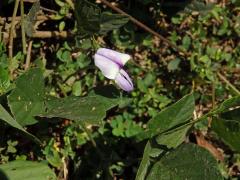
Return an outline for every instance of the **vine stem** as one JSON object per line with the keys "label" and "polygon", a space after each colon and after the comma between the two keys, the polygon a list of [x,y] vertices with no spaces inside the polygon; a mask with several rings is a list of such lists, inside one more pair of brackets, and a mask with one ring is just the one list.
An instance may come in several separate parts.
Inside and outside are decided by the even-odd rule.
{"label": "vine stem", "polygon": [[140,27],[146,31],[157,37],[161,40],[165,42],[170,46],[175,49],[182,55],[188,56],[190,54],[184,50],[180,48],[175,44],[173,43],[169,40],[161,35],[144,24],[133,17],[112,4],[106,0],[100,0],[101,2],[115,11],[128,17],[129,17],[129,18],[132,22]]}
{"label": "vine stem", "polygon": [[23,54],[26,55],[27,51],[26,53],[26,37],[25,33],[24,18],[24,4],[23,0],[20,0],[20,4],[21,18],[21,27],[22,41]]}
{"label": "vine stem", "polygon": [[19,4],[19,0],[16,0],[15,3],[13,12],[11,25],[9,39],[9,44],[8,48],[9,52],[9,58],[10,64],[12,63],[13,53],[13,40],[14,36],[15,20]]}
{"label": "vine stem", "polygon": [[229,81],[226,79],[226,77],[222,75],[222,74],[218,72],[217,74],[221,80],[223,80],[234,92],[238,95],[240,95],[240,91]]}

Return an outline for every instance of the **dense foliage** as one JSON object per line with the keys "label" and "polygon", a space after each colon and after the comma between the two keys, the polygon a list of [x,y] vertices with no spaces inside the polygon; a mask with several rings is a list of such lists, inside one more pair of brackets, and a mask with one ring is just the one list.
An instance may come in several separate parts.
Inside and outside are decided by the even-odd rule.
{"label": "dense foliage", "polygon": [[[105,0],[2,0],[0,4],[0,141],[0,179],[134,179],[138,180],[173,179],[238,179],[240,175],[240,90],[240,15],[240,0],[195,0],[191,1],[123,0],[109,2]],[[107,79],[94,64],[94,55],[98,49],[102,47],[129,54],[132,58],[124,67],[133,81],[134,90],[126,93],[112,80]]]}

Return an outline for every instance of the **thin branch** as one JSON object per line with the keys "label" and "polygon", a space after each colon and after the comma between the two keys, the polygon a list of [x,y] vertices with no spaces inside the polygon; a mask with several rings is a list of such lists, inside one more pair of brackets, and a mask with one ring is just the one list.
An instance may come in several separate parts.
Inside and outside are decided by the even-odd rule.
{"label": "thin branch", "polygon": [[24,71],[28,70],[29,66],[30,68],[31,55],[32,45],[33,41],[32,40],[29,42],[28,49],[26,59],[24,70],[26,70]]}
{"label": "thin branch", "polygon": [[72,37],[73,35],[73,33],[66,31],[60,31],[62,32],[56,31],[35,31],[37,32],[33,33],[33,38],[54,38],[52,37],[59,38],[63,38]]}
{"label": "thin branch", "polygon": [[[58,32],[60,31],[35,31],[32,36],[32,38],[37,38],[41,39],[50,38],[55,38],[59,39],[64,38],[69,38],[73,37],[74,34],[72,32],[64,31]],[[3,34],[4,36],[3,37],[5,40],[9,38],[9,33],[5,32]],[[15,36],[14,34],[14,38],[19,38],[19,34],[16,34]]]}
{"label": "thin branch", "polygon": [[[54,16],[56,15],[40,15],[36,17],[36,21],[44,21],[51,20],[56,21],[54,20],[58,21],[58,19],[54,19]],[[2,17],[0,17],[0,24],[5,24],[6,22],[10,22],[12,21],[12,17],[6,17],[8,18]],[[15,23],[21,21],[21,16],[16,16],[15,19]],[[66,18],[70,18],[68,19],[72,18],[72,14],[70,12],[69,15],[66,16]]]}
{"label": "thin branch", "polygon": [[221,151],[217,148],[211,143],[208,142],[205,138],[203,134],[199,131],[194,133],[195,135],[196,140],[198,145],[208,150],[214,157],[222,162],[224,161],[224,156],[222,151]]}
{"label": "thin branch", "polygon": [[229,81],[226,79],[226,77],[222,75],[222,74],[218,72],[217,74],[221,80],[223,80],[234,92],[238,95],[240,95],[240,91]]}
{"label": "thin branch", "polygon": [[9,47],[8,45],[9,55],[10,63],[12,62],[13,54],[13,41],[14,35],[15,23],[15,19],[17,12],[19,4],[19,0],[16,0],[15,3],[13,12],[11,25],[9,39]]}
{"label": "thin branch", "polygon": [[62,158],[63,162],[63,180],[67,180],[68,178],[69,170],[68,169],[69,161],[67,157],[64,157]]}
{"label": "thin branch", "polygon": [[50,8],[42,7],[41,5],[40,9],[42,9],[42,10],[50,12],[55,14],[58,13],[57,11],[49,9]]}
{"label": "thin branch", "polygon": [[2,32],[3,26],[0,26],[0,42],[2,42],[3,37],[3,33]]}
{"label": "thin branch", "polygon": [[[55,16],[51,15],[40,15],[36,17],[36,20],[39,21],[54,20],[53,17]],[[4,18],[6,17],[0,17],[0,24],[4,24],[4,23],[12,21],[12,17]],[[21,21],[21,16],[16,16],[15,18],[15,22],[17,22]]]}
{"label": "thin branch", "polygon": [[26,53],[26,37],[25,33],[24,20],[24,5],[23,0],[21,0],[20,4],[21,16],[21,27],[22,41],[23,54],[25,55]]}
{"label": "thin branch", "polygon": [[115,11],[121,14],[128,16],[131,21],[146,31],[157,37],[161,40],[167,43],[167,44],[175,49],[181,53],[183,54],[181,55],[189,56],[189,53],[182,49],[177,46],[176,44],[172,43],[172,42],[161,35],[144,24],[133,17],[112,4],[106,0],[100,0],[101,2]]}

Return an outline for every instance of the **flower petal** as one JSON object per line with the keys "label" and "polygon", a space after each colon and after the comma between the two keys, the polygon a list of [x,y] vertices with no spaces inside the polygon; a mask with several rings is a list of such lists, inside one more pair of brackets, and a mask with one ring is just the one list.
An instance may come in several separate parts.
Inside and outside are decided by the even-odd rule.
{"label": "flower petal", "polygon": [[115,79],[115,81],[121,89],[122,89],[128,92],[133,90],[133,85],[132,81],[126,72],[122,69],[121,69],[117,75]]}
{"label": "flower petal", "polygon": [[120,66],[114,62],[105,57],[98,54],[95,54],[94,57],[94,61],[96,66],[100,69],[104,76],[110,79],[115,79],[120,70]]}
{"label": "flower petal", "polygon": [[127,61],[131,58],[130,55],[122,53],[120,53],[116,51],[110,49],[104,48],[100,48],[99,50],[98,48],[97,54],[98,54],[110,59],[112,61],[118,64],[122,67],[126,64]]}

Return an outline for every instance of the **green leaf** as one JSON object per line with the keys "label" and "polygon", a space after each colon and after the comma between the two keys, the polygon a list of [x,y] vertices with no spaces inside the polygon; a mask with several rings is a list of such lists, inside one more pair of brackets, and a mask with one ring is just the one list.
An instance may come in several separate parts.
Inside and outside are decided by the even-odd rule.
{"label": "green leaf", "polygon": [[164,133],[159,135],[155,138],[157,143],[161,145],[167,146],[167,148],[175,148],[181,144],[182,143],[183,143],[186,137],[186,135],[188,131],[191,127],[191,125],[187,125],[187,126],[180,127],[179,129]]}
{"label": "green leaf", "polygon": [[77,22],[78,33],[81,37],[90,36],[94,34],[99,32],[100,28],[100,18],[101,12],[100,8],[95,5],[91,3],[86,0],[77,0],[79,1],[75,1],[75,15]]}
{"label": "green leaf", "polygon": [[62,166],[62,162],[63,163],[61,158],[60,153],[55,147],[55,143],[56,143],[52,138],[48,143],[48,144],[45,148],[43,152],[43,153],[46,157],[46,160],[53,166],[58,168]]}
{"label": "green leaf", "polygon": [[18,161],[14,161],[4,164],[0,165],[0,171],[3,173],[0,173],[0,179],[6,179],[13,180],[18,179],[31,180],[44,180],[48,179],[49,180],[53,180],[57,179],[56,176],[53,171],[49,168],[47,164],[43,163],[28,161],[24,161],[16,160]]}
{"label": "green leaf", "polygon": [[35,2],[34,2],[28,14],[24,19],[24,26],[25,30],[24,28],[26,34],[28,35],[26,36],[32,37],[33,35],[35,22],[36,22],[37,13],[40,9],[40,2],[39,0]]}
{"label": "green leaf", "polygon": [[8,89],[10,85],[10,79],[8,71],[9,70],[0,66],[0,95],[5,93]]}
{"label": "green leaf", "polygon": [[80,120],[85,121],[97,122],[101,120],[105,117],[105,111],[109,110],[107,109],[106,109],[104,104],[101,101],[98,96],[77,97],[75,97],[71,96],[73,97],[68,97],[60,99],[51,100],[46,102],[47,109],[45,113],[40,114],[40,116],[51,118],[54,117],[66,118],[72,120],[76,120],[76,121]]}
{"label": "green leaf", "polygon": [[64,7],[66,5],[63,1],[62,3],[62,0],[55,0],[56,4],[61,7]]}
{"label": "green leaf", "polygon": [[187,50],[188,50],[191,44],[191,38],[187,35],[186,34],[182,40],[182,45],[186,51]]}
{"label": "green leaf", "polygon": [[142,131],[142,129],[137,123],[133,121],[131,116],[126,113],[123,113],[123,115],[116,116],[116,118],[112,119],[110,125],[112,128],[113,129],[112,132],[114,136],[129,137],[127,138],[135,136],[137,134]]}
{"label": "green leaf", "polygon": [[156,163],[152,167],[149,174],[146,179],[149,180],[154,180],[159,179],[170,180],[174,179],[175,180],[189,179],[200,180],[204,179],[219,180],[223,179],[219,171],[217,162],[211,154],[206,150],[196,145],[190,144],[184,144],[179,147],[163,157]]}
{"label": "green leaf", "polygon": [[138,89],[142,92],[147,92],[147,87],[144,82],[140,77],[138,80],[137,78],[137,85]]}
{"label": "green leaf", "polygon": [[154,74],[152,73],[148,73],[145,77],[144,79],[140,78],[137,80],[137,85],[140,91],[145,92],[147,92],[149,86],[151,86],[156,82],[156,78]]}
{"label": "green leaf", "polygon": [[7,123],[9,125],[23,132],[29,136],[34,140],[39,143],[41,142],[36,138],[36,137],[29,133],[14,119],[12,117],[2,106],[0,103],[0,119]]}
{"label": "green leaf", "polygon": [[59,24],[59,30],[60,32],[64,30],[65,26],[66,26],[65,21],[61,21]]}
{"label": "green leaf", "polygon": [[125,15],[117,14],[113,14],[109,12],[104,12],[101,14],[100,27],[100,32],[98,32],[102,35],[106,34],[110,31],[117,29],[118,29],[122,26],[126,24],[129,20],[129,18]]}
{"label": "green leaf", "polygon": [[34,68],[25,73],[19,77],[16,81],[16,88],[12,91],[8,97],[8,102],[11,110],[17,122],[23,126],[35,124],[38,121],[33,117],[39,114],[44,108],[44,81],[43,77],[42,72],[39,68]]}
{"label": "green leaf", "polygon": [[234,109],[236,110],[232,110],[225,113],[219,118],[214,118],[212,122],[212,129],[223,141],[226,145],[227,145],[234,151],[240,152],[240,145],[239,141],[240,137],[240,109]]}
{"label": "green leaf", "polygon": [[72,94],[75,96],[80,96],[82,93],[82,86],[81,81],[75,81],[72,87]]}
{"label": "green leaf", "polygon": [[138,135],[138,140],[141,140],[155,136],[162,133],[166,132],[171,129],[184,124],[185,123],[190,120],[193,114],[194,108],[195,107],[194,98],[193,94],[189,94],[184,97],[174,104],[168,107],[163,110],[150,120],[147,124],[147,129],[145,132]]}
{"label": "green leaf", "polygon": [[135,180],[145,180],[145,178],[147,174],[148,168],[149,168],[151,163],[150,161],[150,157],[149,155],[151,151],[151,146],[149,141],[148,141],[145,147],[142,159],[139,167],[137,173]]}
{"label": "green leaf", "polygon": [[57,58],[61,61],[67,63],[71,62],[72,60],[71,52],[69,50],[65,50],[62,48],[58,50],[56,54]]}
{"label": "green leaf", "polygon": [[177,70],[181,61],[179,58],[177,58],[169,62],[167,67],[169,71],[173,71]]}
{"label": "green leaf", "polygon": [[46,108],[47,106],[46,112],[39,114],[40,116],[52,118],[53,117],[66,118],[71,120],[80,121],[84,121],[92,123],[99,123],[106,115],[106,111],[119,104],[120,102],[119,96],[116,96],[116,95],[112,89],[111,87],[102,87],[101,89],[104,93],[108,93],[107,95],[105,94],[97,94],[102,92],[96,90],[88,95],[87,97],[74,97],[74,96],[58,99],[59,98],[49,99],[46,103]]}
{"label": "green leaf", "polygon": [[63,163],[61,158],[59,154],[60,154],[56,149],[55,151],[53,147],[52,153],[47,155],[46,156],[46,160],[53,166],[58,168],[62,166],[62,162]]}
{"label": "green leaf", "polygon": [[205,5],[205,3],[198,0],[195,0],[193,1],[188,5],[185,7],[184,11],[190,13],[194,12],[198,12],[202,15],[205,15],[211,11],[215,6],[215,4],[213,3],[206,3]]}
{"label": "green leaf", "polygon": [[152,86],[156,81],[156,75],[153,73],[148,73],[145,77],[143,81],[146,87]]}
{"label": "green leaf", "polygon": [[88,66],[91,62],[91,59],[89,58],[90,57],[85,54],[81,53],[77,58],[77,64],[79,68],[84,68]]}

